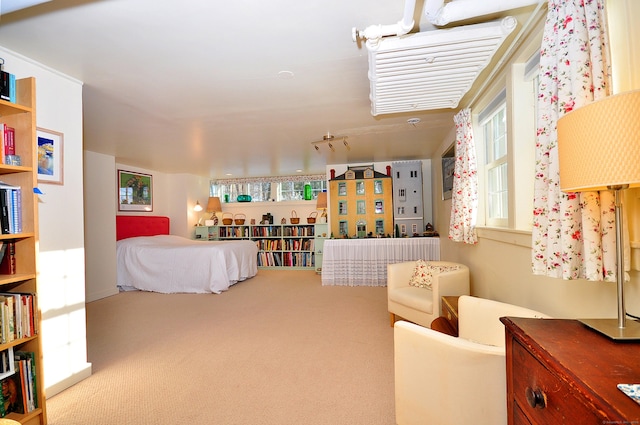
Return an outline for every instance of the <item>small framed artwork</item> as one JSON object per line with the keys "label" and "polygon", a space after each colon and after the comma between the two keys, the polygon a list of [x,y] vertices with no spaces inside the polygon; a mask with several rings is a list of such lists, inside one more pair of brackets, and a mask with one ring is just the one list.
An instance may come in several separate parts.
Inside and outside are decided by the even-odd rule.
{"label": "small framed artwork", "polygon": [[63,185],[63,159],[64,155],[63,138],[63,133],[37,127],[37,174],[38,182],[43,183],[58,184]]}
{"label": "small framed artwork", "polygon": [[443,154],[442,159],[442,176],[443,180],[442,195],[442,200],[451,199],[452,195],[453,184],[453,180],[455,168],[455,144],[452,144],[448,150]]}
{"label": "small framed artwork", "polygon": [[149,212],[153,211],[153,179],[152,175],[129,171],[122,170],[118,170],[118,211],[140,211]]}

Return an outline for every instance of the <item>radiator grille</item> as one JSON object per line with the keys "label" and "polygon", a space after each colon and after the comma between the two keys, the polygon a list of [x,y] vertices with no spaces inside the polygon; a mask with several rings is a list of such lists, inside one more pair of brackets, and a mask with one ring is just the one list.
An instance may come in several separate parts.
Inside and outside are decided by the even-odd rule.
{"label": "radiator grille", "polygon": [[384,38],[375,45],[366,44],[369,51],[369,77],[371,84],[372,115],[449,108],[456,108],[460,100],[470,88],[481,71],[488,65],[496,51],[516,26],[516,19],[509,17],[499,21],[439,30],[428,31],[397,37]]}

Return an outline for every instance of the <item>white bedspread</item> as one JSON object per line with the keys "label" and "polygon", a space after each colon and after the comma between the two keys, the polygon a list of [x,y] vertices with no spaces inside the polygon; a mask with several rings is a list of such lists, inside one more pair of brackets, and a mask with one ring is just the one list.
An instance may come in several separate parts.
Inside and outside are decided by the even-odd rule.
{"label": "white bedspread", "polygon": [[239,281],[255,276],[257,272],[257,247],[255,243],[247,240],[233,241],[196,241],[173,235],[159,235],[157,236],[139,237],[124,239],[117,242],[117,283],[120,288],[127,290],[134,289],[166,293],[220,293]]}

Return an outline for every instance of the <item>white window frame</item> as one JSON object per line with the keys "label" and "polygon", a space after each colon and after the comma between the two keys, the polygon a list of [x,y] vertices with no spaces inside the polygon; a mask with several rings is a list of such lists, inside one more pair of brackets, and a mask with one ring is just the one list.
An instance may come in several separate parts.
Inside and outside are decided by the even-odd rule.
{"label": "white window frame", "polygon": [[[509,219],[509,165],[508,160],[509,144],[507,114],[506,90],[502,90],[480,113],[478,121],[484,149],[482,173],[484,184],[484,210],[485,222],[488,226],[497,227],[508,227]],[[500,120],[504,122],[502,126]]]}

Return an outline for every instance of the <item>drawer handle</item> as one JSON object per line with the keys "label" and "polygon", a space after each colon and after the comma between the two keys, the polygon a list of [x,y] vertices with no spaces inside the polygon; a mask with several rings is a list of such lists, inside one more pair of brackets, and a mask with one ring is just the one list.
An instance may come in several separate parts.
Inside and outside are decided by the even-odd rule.
{"label": "drawer handle", "polygon": [[527,387],[525,391],[525,396],[528,403],[530,407],[544,409],[546,406],[546,397],[543,391],[539,389],[534,390],[529,387]]}

